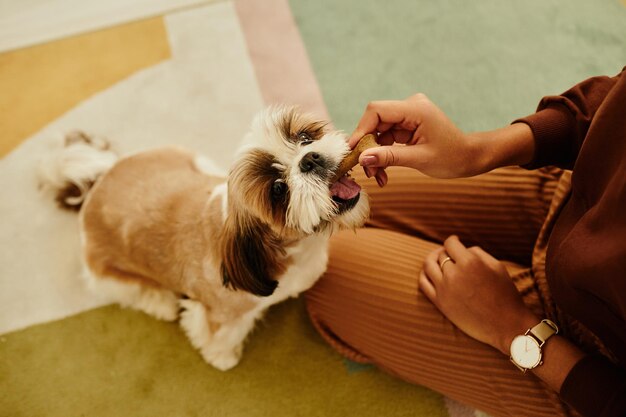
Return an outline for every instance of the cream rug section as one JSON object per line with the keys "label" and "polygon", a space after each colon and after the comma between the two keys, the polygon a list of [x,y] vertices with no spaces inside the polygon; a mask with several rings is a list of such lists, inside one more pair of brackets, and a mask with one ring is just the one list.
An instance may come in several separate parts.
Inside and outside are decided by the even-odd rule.
{"label": "cream rug section", "polygon": [[121,0],[92,1],[76,0],[28,0],[22,1],[0,0],[0,52],[24,47],[90,31],[167,13],[183,8],[210,3],[211,0]]}
{"label": "cream rug section", "polygon": [[247,130],[254,115],[264,107],[234,8],[230,1],[179,12],[166,16],[166,24],[172,51],[172,59],[137,73],[87,100],[31,137],[0,162],[0,306],[0,334],[39,323],[66,317],[103,304],[87,292],[80,277],[79,244],[76,216],[56,208],[52,201],[37,191],[36,167],[41,158],[55,146],[59,146],[61,133],[77,128],[110,138],[116,150],[125,154],[160,145],[173,144],[189,147],[211,158],[224,172],[229,165],[236,147]]}

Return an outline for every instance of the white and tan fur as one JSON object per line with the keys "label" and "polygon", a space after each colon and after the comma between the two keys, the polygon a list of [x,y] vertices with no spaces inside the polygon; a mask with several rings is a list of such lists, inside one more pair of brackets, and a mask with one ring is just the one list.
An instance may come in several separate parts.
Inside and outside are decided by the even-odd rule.
{"label": "white and tan fur", "polygon": [[[66,147],[43,164],[43,183],[57,192],[57,200],[65,207],[80,207],[79,218],[86,279],[92,290],[109,301],[143,311],[162,320],[180,320],[181,327],[206,361],[220,370],[230,369],[239,362],[245,338],[268,307],[309,289],[326,269],[328,238],[337,227],[359,227],[368,217],[369,207],[365,194],[343,210],[331,198],[328,180],[349,149],[342,133],[326,131],[325,126],[291,108],[280,107],[269,109],[257,117],[226,179],[214,171],[210,160],[176,147],[159,148],[118,159],[103,143],[81,133],[69,134]],[[301,163],[313,151],[325,163],[308,172],[303,172]],[[273,186],[282,181],[286,186]]]}

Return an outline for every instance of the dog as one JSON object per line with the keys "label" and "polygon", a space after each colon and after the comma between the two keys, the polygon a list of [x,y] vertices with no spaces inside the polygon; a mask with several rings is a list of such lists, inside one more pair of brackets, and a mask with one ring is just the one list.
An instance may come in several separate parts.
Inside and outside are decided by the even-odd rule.
{"label": "dog", "polygon": [[61,207],[78,210],[82,254],[88,286],[96,294],[111,302],[142,311],[159,319],[179,322],[190,341],[206,362],[220,370],[228,370],[239,363],[246,337],[268,307],[309,289],[324,272],[327,266],[329,237],[335,230],[360,227],[369,217],[368,197],[348,174],[331,184],[331,178],[342,160],[350,151],[345,135],[293,107],[272,107],[257,115],[237,154],[226,178],[217,173],[211,160],[179,147],[163,147],[120,158],[109,147],[108,141],[79,132],[67,134],[65,146],[41,165],[42,184],[54,193]]}

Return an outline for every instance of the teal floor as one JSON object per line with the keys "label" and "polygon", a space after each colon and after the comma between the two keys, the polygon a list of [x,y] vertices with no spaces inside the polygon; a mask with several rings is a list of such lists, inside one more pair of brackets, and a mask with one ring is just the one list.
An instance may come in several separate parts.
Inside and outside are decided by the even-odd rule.
{"label": "teal floor", "polygon": [[368,0],[289,0],[302,35],[325,100],[336,126],[351,132],[368,100],[401,99],[417,92],[425,93],[449,115],[462,129],[470,131],[498,128],[534,111],[542,96],[561,93],[577,82],[591,76],[617,74],[626,64],[626,5],[618,0],[572,1],[541,0],[519,1],[485,0],[470,2],[462,0],[430,1],[395,0],[380,1]]}

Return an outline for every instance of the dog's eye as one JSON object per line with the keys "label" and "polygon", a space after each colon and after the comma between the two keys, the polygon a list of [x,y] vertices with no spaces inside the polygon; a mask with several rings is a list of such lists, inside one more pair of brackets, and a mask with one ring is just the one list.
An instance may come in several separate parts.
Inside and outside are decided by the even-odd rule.
{"label": "dog's eye", "polygon": [[271,191],[272,197],[274,199],[278,199],[284,196],[287,191],[287,184],[281,180],[278,180],[273,183]]}
{"label": "dog's eye", "polygon": [[309,134],[305,132],[301,132],[297,134],[297,139],[300,144],[300,145],[305,146],[310,144],[313,143],[313,140]]}

